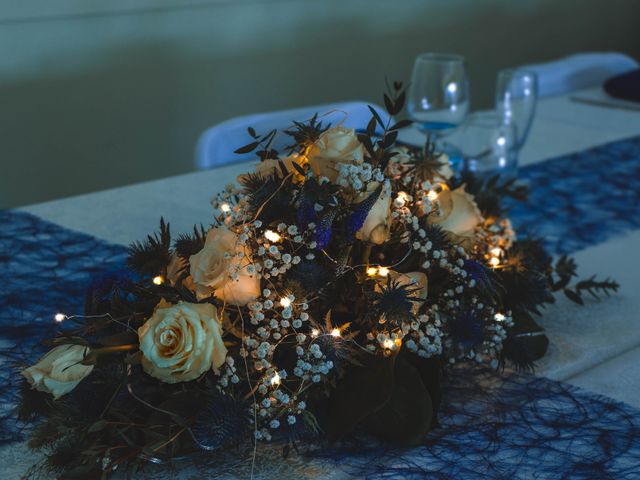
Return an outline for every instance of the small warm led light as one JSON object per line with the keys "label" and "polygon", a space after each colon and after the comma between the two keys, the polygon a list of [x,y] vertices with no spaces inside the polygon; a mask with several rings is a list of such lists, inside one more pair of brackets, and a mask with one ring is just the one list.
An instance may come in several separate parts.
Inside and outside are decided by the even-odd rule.
{"label": "small warm led light", "polygon": [[227,203],[223,203],[220,205],[220,209],[223,213],[227,213],[230,212],[231,208],[229,204]]}
{"label": "small warm led light", "polygon": [[497,267],[500,263],[500,262],[499,258],[495,257],[491,257],[489,261],[489,262],[492,267]]}
{"label": "small warm led light", "polygon": [[393,348],[395,344],[394,343],[391,339],[385,339],[383,343],[383,347],[387,349],[391,349]]}
{"label": "small warm led light", "polygon": [[280,385],[281,381],[281,379],[278,373],[276,372],[270,381],[272,386],[275,386]]}
{"label": "small warm led light", "polygon": [[378,272],[378,268],[374,267],[368,267],[366,271],[367,275],[371,276],[375,276]]}
{"label": "small warm led light", "polygon": [[319,330],[315,328],[313,330],[312,328],[311,335],[313,337],[317,337],[319,334]]}
{"label": "small warm led light", "polygon": [[507,318],[506,317],[504,314],[500,313],[496,313],[494,317],[496,321],[503,321]]}
{"label": "small warm led light", "polygon": [[164,278],[161,276],[157,276],[153,278],[152,281],[155,285],[160,285],[164,283]]}
{"label": "small warm led light", "polygon": [[436,200],[438,196],[438,193],[434,190],[429,190],[429,192],[427,194],[427,198],[432,202]]}
{"label": "small warm led light", "polygon": [[332,336],[337,338],[341,336],[341,333],[339,329],[338,328],[334,328],[331,332],[331,336]]}
{"label": "small warm led light", "polygon": [[280,299],[280,303],[282,307],[286,308],[291,306],[291,302],[292,303],[290,299],[286,297],[284,297]]}
{"label": "small warm led light", "polygon": [[54,317],[54,319],[56,322],[60,322],[64,321],[67,317],[65,314],[61,313],[57,313]]}
{"label": "small warm led light", "polygon": [[398,207],[404,207],[408,200],[408,195],[405,191],[400,191],[397,196],[395,200],[395,205]]}
{"label": "small warm led light", "polygon": [[389,273],[389,269],[385,267],[380,267],[378,270],[378,274],[381,276],[387,276]]}
{"label": "small warm led light", "polygon": [[498,257],[502,255],[502,249],[498,247],[495,247],[490,250],[491,255],[495,257]]}
{"label": "small warm led light", "polygon": [[272,242],[276,242],[280,241],[281,237],[279,234],[271,230],[266,230],[264,234],[265,238],[270,241]]}

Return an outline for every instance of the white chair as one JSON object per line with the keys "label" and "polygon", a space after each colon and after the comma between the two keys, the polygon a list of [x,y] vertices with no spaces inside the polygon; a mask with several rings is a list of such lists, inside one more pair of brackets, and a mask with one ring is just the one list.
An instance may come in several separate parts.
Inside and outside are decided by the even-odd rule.
{"label": "white chair", "polygon": [[554,61],[546,63],[526,65],[518,68],[535,71],[538,76],[538,93],[539,97],[559,95],[578,90],[602,85],[609,77],[639,68],[638,63],[632,58],[621,53],[613,52],[607,52],[599,53],[593,52],[576,54]]}
{"label": "white chair", "polygon": [[214,126],[202,133],[197,143],[196,150],[196,168],[201,169],[206,169],[234,163],[252,160],[257,158],[254,152],[243,154],[234,154],[235,150],[247,144],[251,143],[252,139],[248,133],[248,127],[254,128],[257,134],[262,135],[269,133],[272,129],[277,129],[278,133],[271,146],[283,154],[284,147],[293,143],[293,139],[281,131],[291,127],[294,120],[299,122],[311,119],[314,114],[318,112],[318,121],[322,121],[323,125],[331,124],[333,126],[340,125],[358,130],[365,129],[372,115],[367,105],[371,105],[379,114],[384,122],[389,121],[389,116],[382,107],[364,102],[346,102],[257,114],[234,118]]}

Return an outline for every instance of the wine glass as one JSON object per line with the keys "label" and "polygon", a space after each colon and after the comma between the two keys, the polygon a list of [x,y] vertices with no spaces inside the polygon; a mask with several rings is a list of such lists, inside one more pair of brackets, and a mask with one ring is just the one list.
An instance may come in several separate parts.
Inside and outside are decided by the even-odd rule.
{"label": "wine glass", "polygon": [[464,173],[481,180],[487,180],[497,175],[501,181],[507,181],[515,177],[517,172],[517,158],[515,146],[517,141],[516,131],[513,125],[503,123],[501,118],[495,111],[484,111],[471,114],[463,124],[455,136],[457,141],[456,145],[464,158]]}
{"label": "wine glass", "polygon": [[531,71],[519,69],[505,69],[498,73],[496,92],[496,110],[505,125],[513,125],[516,135],[516,142],[515,147],[518,151],[525,143],[535,112],[538,88],[537,74]]}
{"label": "wine glass", "polygon": [[462,123],[468,113],[469,103],[468,81],[463,57],[458,55],[431,53],[419,54],[415,61],[408,93],[407,107],[409,116],[415,123],[416,127],[424,133],[434,136],[438,139],[451,132]]}

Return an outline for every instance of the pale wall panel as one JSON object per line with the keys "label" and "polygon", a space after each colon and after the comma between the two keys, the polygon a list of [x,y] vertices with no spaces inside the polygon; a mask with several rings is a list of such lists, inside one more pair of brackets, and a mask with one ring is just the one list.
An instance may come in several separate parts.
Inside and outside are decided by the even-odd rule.
{"label": "pale wall panel", "polygon": [[626,0],[537,1],[515,2],[507,0],[399,0],[250,1],[242,0],[203,7],[140,11],[132,14],[76,15],[48,20],[0,23],[0,143],[2,150],[0,185],[0,206],[17,205],[185,172],[193,168],[193,147],[200,132],[210,125],[239,114],[356,98],[378,101],[385,77],[407,79],[415,54],[426,50],[460,52],[469,58],[475,106],[487,106],[491,98],[497,68],[548,59],[582,50],[620,50],[640,57],[640,38],[635,22],[640,16],[640,3]]}

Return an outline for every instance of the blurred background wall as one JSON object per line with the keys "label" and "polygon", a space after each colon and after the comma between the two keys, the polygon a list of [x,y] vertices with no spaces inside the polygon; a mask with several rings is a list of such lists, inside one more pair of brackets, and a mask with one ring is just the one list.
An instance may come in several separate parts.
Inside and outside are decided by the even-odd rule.
{"label": "blurred background wall", "polygon": [[0,0],[0,209],[192,171],[194,146],[199,134],[210,125],[246,113],[352,99],[380,101],[385,79],[408,79],[414,57],[422,51],[456,52],[467,56],[472,84],[472,108],[490,107],[496,73],[499,68],[548,60],[585,50],[619,50],[640,59],[640,0],[109,0]]}

